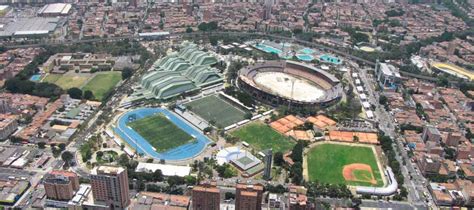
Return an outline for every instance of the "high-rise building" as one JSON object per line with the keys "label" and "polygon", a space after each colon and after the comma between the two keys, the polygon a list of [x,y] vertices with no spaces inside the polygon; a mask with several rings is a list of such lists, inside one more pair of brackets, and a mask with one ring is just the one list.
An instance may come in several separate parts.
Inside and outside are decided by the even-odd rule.
{"label": "high-rise building", "polygon": [[265,0],[264,5],[264,12],[263,17],[264,15],[263,19],[266,20],[270,19],[271,17],[272,8],[273,4],[273,0]]}
{"label": "high-rise building", "polygon": [[429,125],[428,125],[424,127],[422,135],[422,140],[425,142],[430,141],[437,142],[437,143],[441,141],[441,135],[439,131],[436,127]]}
{"label": "high-rise building", "polygon": [[261,210],[262,197],[263,191],[263,186],[259,185],[237,184],[236,188],[235,201],[235,209],[238,210]]}
{"label": "high-rise building", "polygon": [[264,161],[265,165],[263,177],[266,180],[270,180],[271,178],[272,160],[273,156],[272,151],[272,149],[268,149],[264,151],[265,156]]}
{"label": "high-rise building", "polygon": [[45,193],[48,199],[57,200],[71,200],[76,192],[79,188],[79,178],[74,172],[57,170],[54,170],[46,174],[43,178],[44,182]]}
{"label": "high-rise building", "polygon": [[121,167],[104,166],[100,166],[94,168],[91,173],[91,184],[94,202],[99,203],[104,206],[106,206],[110,209],[122,209],[126,208],[130,204],[129,191],[129,187],[127,170]]}
{"label": "high-rise building", "polygon": [[193,187],[192,194],[192,205],[194,210],[219,210],[220,206],[220,190],[216,187],[216,183],[214,182]]}

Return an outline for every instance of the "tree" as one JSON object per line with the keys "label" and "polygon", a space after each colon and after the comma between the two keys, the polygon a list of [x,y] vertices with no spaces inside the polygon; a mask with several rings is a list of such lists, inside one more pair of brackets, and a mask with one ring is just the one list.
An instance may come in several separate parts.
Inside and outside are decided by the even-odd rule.
{"label": "tree", "polygon": [[159,169],[155,170],[153,173],[154,181],[163,181],[164,179],[164,177],[161,170]]}
{"label": "tree", "polygon": [[127,154],[124,153],[120,155],[117,161],[117,163],[121,166],[128,166],[130,161],[130,160]]}
{"label": "tree", "polygon": [[46,143],[44,142],[39,142],[37,143],[38,147],[38,148],[42,149],[46,149],[45,148]]}
{"label": "tree", "polygon": [[69,166],[74,157],[74,156],[71,152],[67,151],[65,151],[61,154],[61,158],[66,164],[66,166]]}
{"label": "tree", "polygon": [[186,29],[186,33],[192,33],[193,31],[193,29],[192,28],[188,26]]}
{"label": "tree", "polygon": [[217,46],[218,45],[218,41],[217,37],[213,36],[211,36],[210,38],[209,36],[209,41],[212,46]]}
{"label": "tree", "polygon": [[283,153],[279,151],[274,154],[274,158],[273,159],[274,165],[278,166],[282,166],[284,163]]}
{"label": "tree", "polygon": [[97,159],[102,159],[102,158],[104,154],[102,151],[97,151],[96,154]]}
{"label": "tree", "polygon": [[66,147],[66,144],[64,143],[60,143],[58,146],[60,150],[60,151],[64,151]]}
{"label": "tree", "polygon": [[197,184],[197,178],[193,176],[189,175],[188,175],[184,177],[185,181],[188,186]]}
{"label": "tree", "polygon": [[94,96],[92,91],[88,90],[87,90],[85,91],[84,92],[84,99],[85,99],[89,100],[94,99]]}
{"label": "tree", "polygon": [[126,67],[122,70],[121,74],[122,78],[122,80],[125,80],[129,78],[133,75],[133,69],[128,67]]}
{"label": "tree", "polygon": [[245,112],[244,118],[247,119],[251,119],[252,118],[252,114],[247,112],[246,114]]}
{"label": "tree", "polygon": [[82,95],[83,93],[81,89],[74,87],[69,89],[68,90],[67,92],[71,98],[76,99],[82,99]]}
{"label": "tree", "polygon": [[294,147],[292,151],[291,157],[294,162],[302,162],[303,158],[304,142],[300,141],[298,141],[298,142]]}
{"label": "tree", "polygon": [[382,105],[386,105],[388,101],[388,98],[384,95],[380,95],[379,99],[379,103]]}
{"label": "tree", "polygon": [[235,199],[235,194],[231,192],[226,192],[225,195],[225,200]]}

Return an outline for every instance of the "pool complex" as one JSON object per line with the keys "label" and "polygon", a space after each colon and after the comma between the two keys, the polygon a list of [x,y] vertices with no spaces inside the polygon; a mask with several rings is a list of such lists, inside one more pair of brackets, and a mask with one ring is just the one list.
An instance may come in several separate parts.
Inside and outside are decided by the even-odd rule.
{"label": "pool complex", "polygon": [[30,81],[34,81],[35,82],[40,80],[41,78],[41,74],[35,74],[30,77]]}
{"label": "pool complex", "polygon": [[324,54],[319,57],[321,61],[328,62],[333,64],[337,64],[337,65],[342,63],[342,59],[326,54]]}
{"label": "pool complex", "polygon": [[[136,144],[138,154],[139,153],[143,153],[156,159],[173,160],[182,160],[192,158],[200,154],[211,141],[202,133],[168,110],[160,108],[140,108],[125,113],[118,119],[117,126],[113,128],[114,132],[120,136],[124,140],[133,148],[134,148]],[[196,138],[196,141],[177,147],[161,153],[156,152],[146,139],[145,139],[130,127],[126,125],[130,116],[135,115],[136,119],[140,119],[158,113],[163,114],[178,127],[190,135]]]}
{"label": "pool complex", "polygon": [[305,61],[311,61],[315,58],[313,56],[306,54],[299,54],[295,56],[300,60]]}
{"label": "pool complex", "polygon": [[275,53],[279,55],[282,53],[282,50],[276,48],[263,44],[256,44],[255,47],[265,52],[270,53]]}
{"label": "pool complex", "polygon": [[315,51],[312,49],[308,48],[304,48],[300,50],[299,49],[299,53],[304,54],[313,54]]}

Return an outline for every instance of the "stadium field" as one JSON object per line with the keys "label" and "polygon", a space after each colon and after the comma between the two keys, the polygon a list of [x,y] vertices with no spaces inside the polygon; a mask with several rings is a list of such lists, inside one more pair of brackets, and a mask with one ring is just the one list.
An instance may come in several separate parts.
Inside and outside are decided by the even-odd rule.
{"label": "stadium field", "polygon": [[[326,143],[324,144],[317,145],[308,151],[307,156],[308,177],[310,181],[319,181],[324,183],[337,184],[345,184],[357,186],[375,186],[379,187],[383,185],[382,175],[378,167],[376,157],[372,150],[370,147],[362,146],[335,144]],[[354,166],[349,171],[353,173],[348,176],[352,176],[352,180],[347,180],[343,174],[343,170],[345,166]],[[365,165],[372,170],[367,170],[363,168],[356,168],[361,165]]]}
{"label": "stadium field", "polygon": [[83,91],[89,90],[92,91],[96,100],[102,101],[103,98],[107,96],[107,95],[115,86],[121,79],[121,74],[120,72],[116,72],[110,71],[112,72],[102,72],[97,74],[84,86]]}
{"label": "stadium field", "polygon": [[267,149],[272,148],[273,152],[278,152],[276,151],[284,152],[288,151],[293,148],[296,142],[287,137],[280,134],[267,125],[263,123],[257,122],[253,122],[242,127],[232,132],[231,131],[231,135],[237,137],[242,141],[249,143],[253,147],[259,151]]}
{"label": "stadium field", "polygon": [[204,119],[209,122],[214,121],[218,127],[224,128],[230,125],[245,119],[246,112],[234,106],[225,100],[220,98],[219,96],[212,95],[184,104],[188,109],[198,115]]}
{"label": "stadium field", "polygon": [[145,139],[155,148],[157,152],[163,152],[168,150],[188,143],[194,140],[194,138],[178,127],[169,120],[165,115],[161,114],[156,114],[131,122],[126,125],[129,126],[141,136]]}

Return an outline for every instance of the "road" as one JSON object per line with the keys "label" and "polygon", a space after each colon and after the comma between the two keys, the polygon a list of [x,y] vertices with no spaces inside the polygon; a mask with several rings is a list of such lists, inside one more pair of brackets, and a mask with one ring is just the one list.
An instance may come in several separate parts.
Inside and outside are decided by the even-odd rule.
{"label": "road", "polygon": [[[397,161],[401,164],[401,170],[404,177],[404,185],[407,189],[408,193],[408,200],[412,205],[426,208],[432,204],[427,202],[423,195],[427,192],[427,188],[425,185],[426,181],[418,170],[411,163],[407,153],[404,147],[402,139],[396,130],[393,117],[385,110],[385,108],[378,103],[378,98],[380,93],[375,91],[374,86],[378,84],[373,77],[367,73],[367,68],[353,68],[358,70],[360,79],[364,84],[365,88],[368,93],[370,103],[376,106],[375,115],[379,124],[379,128],[388,136],[392,138],[395,143],[392,145],[395,152]],[[403,165],[404,159],[406,164]],[[427,199],[431,202],[429,198]]]}

